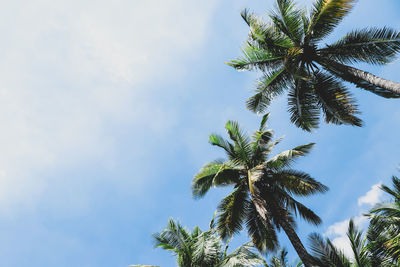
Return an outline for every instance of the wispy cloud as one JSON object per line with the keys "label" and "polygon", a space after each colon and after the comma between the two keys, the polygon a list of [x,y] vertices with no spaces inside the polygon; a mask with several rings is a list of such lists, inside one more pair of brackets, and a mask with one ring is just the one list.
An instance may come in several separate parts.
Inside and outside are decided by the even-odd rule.
{"label": "wispy cloud", "polygon": [[[1,123],[0,140],[0,208],[14,210],[15,206],[32,205],[46,188],[47,182],[42,172],[62,166],[72,166],[93,160],[111,163],[115,140],[109,126],[123,124],[139,127],[145,124],[147,131],[159,135],[174,125],[174,113],[163,108],[163,95],[174,95],[173,91],[165,92],[152,86],[154,79],[168,81],[185,74],[184,62],[195,57],[194,51],[204,42],[208,23],[217,1],[204,1],[200,4],[181,0],[155,1],[97,1],[95,5],[90,1],[53,1],[41,0],[34,3],[16,1],[5,3],[0,12],[0,21],[2,34],[0,72],[0,119]],[[157,98],[149,97],[156,92]]]}

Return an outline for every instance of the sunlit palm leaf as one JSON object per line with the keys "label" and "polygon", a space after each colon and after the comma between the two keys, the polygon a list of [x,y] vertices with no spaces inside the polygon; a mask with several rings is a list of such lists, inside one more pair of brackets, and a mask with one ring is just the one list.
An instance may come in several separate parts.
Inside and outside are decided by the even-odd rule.
{"label": "sunlit palm leaf", "polygon": [[250,266],[257,266],[263,264],[264,261],[260,255],[254,251],[254,247],[249,243],[246,243],[233,251],[233,252],[226,256],[225,260],[222,263],[217,266],[220,267],[229,267]]}
{"label": "sunlit palm leaf", "polygon": [[278,29],[287,35],[295,44],[299,44],[302,40],[303,34],[303,27],[302,14],[300,10],[296,9],[293,0],[277,0],[277,8],[280,13],[270,13],[270,17],[272,21]]}
{"label": "sunlit palm leaf", "polygon": [[276,25],[266,23],[260,18],[254,14],[250,13],[248,9],[246,9],[241,12],[242,19],[243,18],[250,28],[249,38],[248,43],[252,46],[280,55],[284,54],[287,49],[293,46],[293,42],[284,34],[279,31],[275,26]]}
{"label": "sunlit palm leaf", "polygon": [[356,0],[316,0],[314,4],[312,12],[309,26],[307,31],[307,35],[306,39],[314,42],[320,40],[333,31],[333,30],[351,10]]}
{"label": "sunlit palm leaf", "polygon": [[235,161],[240,163],[245,166],[251,157],[251,153],[252,149],[250,139],[248,135],[242,131],[242,130],[237,122],[233,121],[229,121],[225,124],[225,128],[231,140],[234,141],[234,151],[236,156]]}
{"label": "sunlit palm leaf", "polygon": [[154,246],[163,248],[163,249],[172,251],[176,254],[181,256],[185,258],[189,257],[190,252],[190,248],[188,246],[190,234],[178,223],[174,223],[173,219],[169,219],[167,227],[162,232],[153,234],[154,242]]}
{"label": "sunlit palm leaf", "polygon": [[213,266],[219,262],[222,255],[221,250],[221,239],[211,231],[207,231],[200,234],[195,240],[193,247],[193,251],[192,260],[195,266]]}
{"label": "sunlit palm leaf", "polygon": [[314,143],[309,143],[309,144],[298,146],[292,149],[284,151],[271,158],[266,162],[266,166],[271,169],[278,170],[279,170],[286,167],[290,167],[293,162],[298,158],[302,156],[304,156],[311,152],[311,148],[316,144]]}
{"label": "sunlit palm leaf", "polygon": [[249,70],[258,69],[263,71],[269,68],[275,69],[280,68],[283,64],[284,55],[280,54],[275,54],[263,49],[258,48],[253,46],[245,46],[242,50],[243,57],[236,60],[233,60],[227,64],[233,67],[238,70]]}
{"label": "sunlit palm leaf", "polygon": [[204,196],[212,186],[222,186],[236,184],[239,182],[240,175],[238,170],[231,167],[228,163],[224,163],[221,161],[215,161],[207,164],[194,176],[192,183],[192,192],[194,197],[198,198]]}
{"label": "sunlit palm leaf", "polygon": [[219,135],[217,134],[211,134],[209,137],[209,143],[213,144],[212,145],[220,147],[224,149],[228,156],[230,160],[235,160],[237,155],[235,154],[235,150],[233,144],[232,144]]}

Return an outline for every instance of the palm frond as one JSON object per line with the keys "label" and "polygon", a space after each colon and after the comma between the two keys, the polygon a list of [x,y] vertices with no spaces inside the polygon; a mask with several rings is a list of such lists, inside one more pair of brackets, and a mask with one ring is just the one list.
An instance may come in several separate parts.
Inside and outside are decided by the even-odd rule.
{"label": "palm frond", "polygon": [[249,205],[247,188],[244,186],[239,186],[230,194],[221,201],[218,207],[217,229],[223,239],[230,237],[239,232],[242,228],[242,222],[245,220],[247,207]]}
{"label": "palm frond", "polygon": [[272,267],[286,267],[290,266],[288,264],[287,255],[288,253],[286,249],[284,248],[277,253],[277,254],[272,257],[271,257],[269,266]]}
{"label": "palm frond", "polygon": [[309,143],[309,144],[298,146],[292,149],[284,151],[278,154],[271,158],[266,162],[266,166],[271,169],[275,170],[279,170],[286,167],[290,167],[293,162],[299,157],[307,155],[311,150],[315,143]]}
{"label": "palm frond", "polygon": [[193,247],[193,251],[192,260],[194,266],[214,266],[219,262],[222,255],[221,252],[221,239],[211,231],[207,231],[201,233],[195,240]]}
{"label": "palm frond", "polygon": [[324,73],[320,72],[315,74],[314,87],[316,97],[317,95],[317,100],[325,116],[325,120],[327,123],[342,124],[347,124],[360,127],[362,126],[362,120],[354,115],[359,114],[357,106],[349,91],[335,78]]}
{"label": "palm frond", "polygon": [[288,96],[288,110],[291,115],[291,121],[298,127],[302,129],[310,132],[313,128],[317,128],[319,123],[319,108],[316,103],[317,101],[314,96],[310,82],[301,79],[297,79],[295,87],[290,89]]}
{"label": "palm frond", "polygon": [[288,195],[285,198],[287,209],[293,211],[296,216],[297,214],[302,218],[308,222],[315,225],[319,225],[322,223],[322,219],[317,215],[310,209],[301,203],[297,201]]}
{"label": "palm frond", "polygon": [[325,56],[342,63],[347,63],[366,62],[372,64],[386,64],[391,62],[395,59],[396,55],[400,50],[400,33],[387,27],[382,28],[367,28],[359,30],[354,30],[347,34],[341,39],[333,44],[319,50],[320,56]]}
{"label": "palm frond", "polygon": [[270,113],[266,113],[266,114],[262,116],[262,120],[261,120],[259,129],[258,131],[262,132],[266,130],[267,125],[270,115]]}
{"label": "palm frond", "polygon": [[270,142],[274,134],[272,130],[267,130],[263,131],[256,131],[253,136],[254,141],[252,143],[253,149],[251,163],[250,165],[251,167],[259,165],[264,163],[271,152],[271,142]]}
{"label": "palm frond", "polygon": [[310,23],[307,31],[306,42],[310,41],[315,42],[320,40],[326,36],[333,31],[333,30],[351,10],[356,0],[316,0],[313,6],[311,14]]}
{"label": "palm frond", "polygon": [[369,261],[365,245],[365,242],[366,238],[363,238],[362,234],[356,227],[354,223],[353,219],[350,219],[348,229],[347,236],[348,236],[353,253],[355,261],[356,262],[358,266],[367,266],[369,262]]}
{"label": "palm frond", "polygon": [[250,12],[247,8],[240,13],[242,17],[250,28],[250,31],[248,39],[248,44],[273,53],[276,54],[285,54],[288,48],[293,47],[293,42],[284,34],[277,29],[275,25],[265,22],[255,14]]}
{"label": "palm frond", "polygon": [[309,174],[302,172],[294,170],[281,170],[281,171],[273,173],[273,176],[277,183],[281,185],[287,191],[296,195],[305,196],[311,195],[317,193],[324,193],[328,191],[328,187],[324,185],[312,178]]}
{"label": "palm frond", "polygon": [[175,222],[172,218],[170,218],[166,228],[161,231],[163,232],[153,234],[154,243],[154,247],[158,247],[175,252],[176,254],[183,253],[183,254],[188,253],[189,250],[187,246],[187,242],[190,237],[190,234],[180,224]]}
{"label": "palm frond", "polygon": [[264,221],[258,213],[256,208],[254,204],[250,203],[247,210],[246,222],[246,226],[248,231],[248,235],[250,236],[255,247],[261,252],[272,251],[279,247],[279,244],[275,230],[275,228],[269,219]]}
{"label": "palm frond", "polygon": [[229,254],[227,255],[225,259],[219,266],[228,267],[249,266],[257,266],[263,264],[264,260],[262,258],[254,249],[250,242],[239,247]]}
{"label": "palm frond", "polygon": [[269,129],[266,129],[266,127],[267,121],[269,117],[269,112],[262,117],[262,118],[259,129],[258,131],[255,131],[252,137],[253,140],[252,145],[253,149],[251,163],[250,165],[253,167],[264,163],[268,156],[270,152],[269,146],[274,134],[273,130]]}
{"label": "palm frond", "polygon": [[199,198],[205,195],[212,186],[219,186],[234,185],[239,183],[240,174],[238,170],[229,165],[229,163],[225,163],[219,159],[218,161],[214,161],[207,164],[194,176],[192,183],[192,193],[195,198]]}
{"label": "palm frond", "polygon": [[284,55],[272,53],[269,51],[262,49],[256,47],[251,45],[246,45],[242,50],[242,57],[236,60],[233,60],[227,63],[228,65],[233,67],[238,70],[251,70],[258,69],[262,71],[269,69],[274,69],[282,67],[283,63]]}
{"label": "palm frond", "polygon": [[242,165],[246,165],[251,157],[252,149],[250,139],[248,135],[243,131],[242,130],[239,125],[238,122],[233,121],[229,121],[225,124],[225,128],[231,140],[234,141],[234,152],[236,156],[235,155],[234,161],[237,162],[241,163]]}
{"label": "palm frond", "polygon": [[392,179],[393,189],[385,185],[381,185],[381,189],[385,192],[391,195],[394,199],[396,201],[400,202],[400,179],[395,176],[392,176]]}
{"label": "palm frond", "polygon": [[285,71],[285,67],[272,72],[264,71],[262,77],[258,81],[256,87],[256,94],[251,97],[246,101],[246,105],[248,109],[254,112],[260,113],[264,112],[269,105],[272,99],[280,95],[285,89],[289,87],[291,80],[289,74]]}
{"label": "palm frond", "polygon": [[215,146],[217,146],[225,150],[230,160],[234,160],[236,157],[236,155],[235,150],[233,145],[221,136],[217,134],[211,134],[209,137],[209,143]]}
{"label": "palm frond", "polygon": [[315,259],[316,259],[320,266],[344,267],[348,267],[352,266],[350,261],[344,254],[344,253],[339,250],[331,243],[329,239],[326,242],[318,233],[314,233],[309,236],[310,245],[311,243],[310,248],[312,252]]}
{"label": "palm frond", "polygon": [[241,16],[248,26],[251,26],[252,22],[254,19],[253,15],[249,10],[249,9],[245,8],[247,9],[243,9],[240,14]]}
{"label": "palm frond", "polygon": [[[261,139],[255,139],[256,141],[252,143],[254,148],[253,153],[252,164],[251,166],[253,167],[257,166],[261,164],[265,165],[265,162],[275,146],[283,140],[283,136],[273,141],[271,141],[273,134],[272,130],[269,131],[266,131],[262,133],[258,133],[256,131],[255,137]],[[261,135],[257,137],[257,134]]]}
{"label": "palm frond", "polygon": [[303,27],[302,12],[295,7],[293,0],[277,0],[277,12],[273,12],[270,14],[270,18],[277,28],[281,31],[288,37],[297,45],[301,43],[303,35]]}

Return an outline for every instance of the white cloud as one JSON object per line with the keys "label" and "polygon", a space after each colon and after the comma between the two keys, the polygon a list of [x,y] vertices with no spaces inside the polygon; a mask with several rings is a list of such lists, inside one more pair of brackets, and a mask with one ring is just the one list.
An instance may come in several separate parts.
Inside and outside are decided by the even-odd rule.
{"label": "white cloud", "polygon": [[380,183],[372,186],[370,190],[363,196],[358,199],[358,205],[361,206],[364,204],[366,204],[372,206],[373,206],[379,202],[380,202],[383,192],[380,188],[381,187],[381,183]]}
{"label": "white cloud", "polygon": [[150,87],[154,79],[167,81],[184,74],[183,62],[196,56],[195,52],[204,41],[209,20],[218,1],[211,0],[198,2],[181,0],[115,1],[63,1],[39,0],[34,3],[27,1],[12,1],[5,3],[0,11],[0,30],[2,34],[0,70],[0,172],[0,208],[8,210],[17,205],[31,206],[46,187],[47,181],[40,174],[47,169],[59,166],[71,166],[98,159],[108,159],[113,150],[113,135],[106,131],[109,121],[134,125],[145,124],[148,131],[158,134],[173,126],[175,113],[159,107],[163,97],[161,92],[157,100],[149,100],[148,95],[159,89]]}

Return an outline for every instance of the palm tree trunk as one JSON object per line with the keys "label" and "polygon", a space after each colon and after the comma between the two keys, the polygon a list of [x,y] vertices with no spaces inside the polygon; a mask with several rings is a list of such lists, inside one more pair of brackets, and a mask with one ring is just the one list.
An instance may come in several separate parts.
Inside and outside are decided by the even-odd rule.
{"label": "palm tree trunk", "polygon": [[339,71],[347,76],[348,75],[358,78],[371,84],[377,87],[390,91],[396,95],[400,96],[400,83],[395,82],[385,79],[381,78],[370,73],[353,67],[342,64],[330,59],[318,57],[317,56],[316,61],[328,69],[332,68]]}
{"label": "palm tree trunk", "polygon": [[307,251],[296,233],[291,225],[286,221],[281,219],[280,224],[280,225],[283,229],[288,237],[290,241],[304,265],[306,267],[316,266],[312,257]]}

